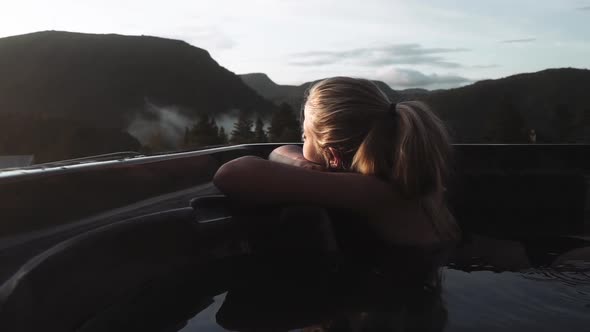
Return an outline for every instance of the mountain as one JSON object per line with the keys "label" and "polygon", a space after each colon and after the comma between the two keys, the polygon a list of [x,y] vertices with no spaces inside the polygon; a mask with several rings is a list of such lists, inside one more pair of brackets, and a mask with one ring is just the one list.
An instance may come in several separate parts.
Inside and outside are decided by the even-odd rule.
{"label": "mountain", "polygon": [[[213,115],[218,122],[230,127],[237,110],[249,114],[257,114],[267,119],[285,102],[298,111],[305,92],[313,82],[295,86],[277,84],[264,74],[258,73],[238,76],[219,65],[206,51],[181,41],[145,36],[103,35],[47,31],[0,39],[0,155],[34,155],[37,162],[56,160],[124,150],[139,150],[150,147],[154,150],[176,149],[195,120],[204,113]],[[456,89],[429,91],[420,89],[394,90],[382,82],[375,81],[392,101],[425,100],[447,122],[457,142],[472,143],[513,143],[526,142],[529,131],[535,130],[538,142],[567,142],[590,143],[590,103],[586,95],[590,82],[590,70],[562,68],[512,76],[495,80],[486,80]]]}
{"label": "mountain", "polygon": [[267,99],[271,100],[277,97],[282,97],[286,94],[292,93],[293,89],[294,91],[303,93],[305,91],[300,91],[304,88],[300,86],[286,85],[279,85],[270,79],[266,74],[262,73],[252,73],[248,74],[243,74],[239,76],[242,80],[247,85],[256,91],[262,96]]}
{"label": "mountain", "polygon": [[[51,147],[51,141],[42,144],[34,141],[35,132],[25,132],[24,128],[44,131],[51,130],[54,135],[64,135],[82,128],[93,128],[94,135],[101,136],[97,131],[106,130],[111,135],[113,130],[121,132],[121,143],[111,142],[110,151],[139,147],[139,143],[127,134],[127,129],[138,116],[147,119],[163,115],[151,113],[146,108],[174,106],[175,113],[190,122],[198,113],[223,114],[237,109],[248,113],[271,114],[277,108],[243,83],[239,77],[221,66],[213,60],[207,51],[190,45],[183,41],[144,36],[101,35],[50,31],[0,38],[0,129],[3,133],[0,154],[26,153],[47,156],[36,160],[41,161],[79,156],[74,150],[66,151],[61,147]],[[85,151],[84,155],[102,152],[102,148]],[[21,132],[8,127],[13,126],[22,127]],[[53,155],[46,150],[61,150]],[[62,141],[68,138],[60,138],[52,141]],[[46,126],[41,124],[52,122]]]}
{"label": "mountain", "polygon": [[538,142],[567,143],[590,143],[590,101],[588,97],[588,87],[590,87],[590,70],[569,68],[549,69],[533,73],[519,74],[500,79],[481,81],[461,88],[433,91],[422,98],[449,122],[454,130],[457,141],[472,143],[490,142],[507,143],[516,143],[526,141],[526,135],[521,132],[535,129]]}
{"label": "mountain", "polygon": [[[422,89],[392,90],[385,82],[374,81],[384,91],[393,102],[412,100],[423,100],[447,122],[457,143],[524,143],[528,141],[528,131],[535,130],[538,142],[571,143],[590,143],[590,102],[587,97],[587,92],[590,85],[590,70],[569,68],[561,69],[550,69],[534,73],[519,74],[500,79],[480,81],[470,85],[454,89],[430,91]],[[275,103],[286,102],[299,109],[303,100],[303,93],[313,82],[305,83],[299,86],[277,85],[264,74],[240,75],[245,83],[264,96],[268,95]]]}
{"label": "mountain", "polygon": [[[280,85],[271,80],[265,73],[251,73],[249,74],[243,74],[239,75],[243,82],[262,96],[278,105],[284,102],[290,105],[294,110],[300,110],[303,97],[309,87],[320,80],[305,83],[297,86],[291,85]],[[393,90],[385,83],[381,81],[373,81],[378,87],[392,99],[397,99],[401,98],[399,92]],[[421,92],[426,90],[415,89],[417,93]]]}
{"label": "mountain", "polygon": [[279,105],[284,102],[290,105],[295,110],[299,110],[302,99],[306,91],[312,82],[297,86],[293,85],[278,85],[265,74],[261,73],[251,73],[249,74],[245,74],[239,75],[243,82],[263,97]]}

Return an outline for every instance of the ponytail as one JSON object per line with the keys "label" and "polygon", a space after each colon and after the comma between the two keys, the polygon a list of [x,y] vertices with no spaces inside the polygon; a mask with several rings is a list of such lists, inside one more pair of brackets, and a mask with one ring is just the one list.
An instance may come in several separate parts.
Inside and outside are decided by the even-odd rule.
{"label": "ponytail", "polygon": [[449,173],[449,167],[452,150],[449,135],[443,122],[424,103],[416,101],[409,101],[397,105],[398,119],[397,127],[393,145],[394,160],[392,170],[392,183],[404,198],[417,199],[432,222],[433,226],[440,238],[450,241],[456,240],[460,232],[454,218],[448,209],[444,198],[446,190],[445,186]]}
{"label": "ponytail", "polygon": [[384,114],[384,116],[378,117],[373,122],[368,132],[360,144],[352,159],[351,166],[351,170],[366,175],[374,175],[387,181],[391,181],[391,169],[394,158],[394,154],[391,147],[391,142],[393,138],[393,134],[396,130],[393,120],[393,114]]}
{"label": "ponytail", "polygon": [[451,153],[450,139],[444,124],[423,102],[411,101],[398,104],[397,108],[398,120],[396,133],[393,142],[394,161],[392,167],[392,180],[402,195],[409,198],[424,196],[444,189],[444,183],[448,174],[448,166]]}
{"label": "ponytail", "polygon": [[436,231],[443,239],[455,239],[459,232],[453,217],[446,207],[446,203],[443,199],[446,190],[445,185],[449,172],[449,165],[452,152],[449,135],[444,124],[424,103],[416,101],[410,101],[397,104],[393,109],[376,119],[354,155],[351,168],[358,173],[377,176],[391,183],[394,188],[403,198],[411,200],[418,200],[426,213],[430,218]]}

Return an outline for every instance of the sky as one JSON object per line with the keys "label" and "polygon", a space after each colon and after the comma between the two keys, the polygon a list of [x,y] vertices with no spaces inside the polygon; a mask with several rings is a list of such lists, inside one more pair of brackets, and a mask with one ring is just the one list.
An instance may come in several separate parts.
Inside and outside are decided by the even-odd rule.
{"label": "sky", "polygon": [[341,75],[381,80],[396,89],[417,88],[433,89],[459,87],[479,80],[499,78],[519,73],[562,67],[590,68],[590,0],[498,0],[492,1],[446,0],[407,1],[389,0],[170,0],[165,1],[137,0],[54,0],[48,1],[0,0],[0,37],[46,30],[56,30],[95,33],[115,33],[127,35],[150,35],[184,40],[194,46],[206,49],[219,64],[237,74],[264,72],[277,84],[297,84],[331,76]]}

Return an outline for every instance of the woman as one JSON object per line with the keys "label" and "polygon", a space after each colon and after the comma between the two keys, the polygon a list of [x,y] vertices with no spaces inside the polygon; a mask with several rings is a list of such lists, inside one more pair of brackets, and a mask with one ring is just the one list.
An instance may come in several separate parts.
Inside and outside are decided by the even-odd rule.
{"label": "woman", "polygon": [[362,217],[379,238],[389,244],[430,247],[454,241],[458,235],[458,230],[444,200],[445,180],[448,173],[451,147],[444,123],[422,103],[416,102],[391,103],[383,92],[371,81],[344,77],[335,77],[321,81],[310,88],[303,112],[303,149],[296,146],[282,146],[273,151],[268,160],[251,156],[239,158],[224,164],[215,175],[214,184],[228,196],[252,204],[303,204],[331,208],[343,208],[351,210]]}

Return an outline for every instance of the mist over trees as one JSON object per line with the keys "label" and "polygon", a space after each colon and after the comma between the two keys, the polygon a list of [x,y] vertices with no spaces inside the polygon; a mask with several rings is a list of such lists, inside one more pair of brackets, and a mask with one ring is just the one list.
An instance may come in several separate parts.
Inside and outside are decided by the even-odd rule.
{"label": "mist over trees", "polygon": [[282,103],[277,112],[273,114],[268,132],[270,142],[301,142],[301,126],[291,106],[286,103]]}
{"label": "mist over trees", "polygon": [[220,145],[227,144],[228,140],[227,136],[223,127],[218,127],[218,126],[214,118],[208,114],[201,114],[191,129],[186,128],[183,143],[183,148],[190,149],[200,147]]}
{"label": "mist over trees", "polygon": [[273,113],[270,120],[270,124],[267,130],[263,129],[265,125],[261,117],[257,117],[255,123],[246,113],[241,113],[238,119],[234,124],[229,143],[234,144],[261,143],[273,142],[271,143],[284,142],[301,142],[301,126],[292,108],[288,104],[283,103],[277,112]]}
{"label": "mist over trees", "polygon": [[226,130],[222,127],[219,127],[218,134],[219,139],[221,142],[221,144],[228,144],[229,142],[229,138],[225,131]]}
{"label": "mist over trees", "polygon": [[243,112],[239,116],[237,122],[234,123],[233,129],[231,133],[230,142],[232,144],[241,144],[254,143],[255,135],[253,129],[254,122]]}
{"label": "mist over trees", "polygon": [[261,118],[259,117],[258,117],[255,124],[254,134],[254,138],[255,142],[260,143],[267,143],[268,141],[268,136],[264,129],[264,124]]}
{"label": "mist over trees", "polygon": [[[196,122],[189,128],[185,128],[184,137],[181,146],[184,149],[189,149],[230,144],[240,144],[278,142],[301,142],[301,125],[292,107],[285,103],[280,106],[279,110],[273,114],[270,119],[270,125],[265,130],[265,123],[261,117],[257,115],[255,122],[251,116],[245,112],[240,112],[229,135],[223,126],[219,126],[211,115],[205,114],[201,114]],[[155,152],[165,148],[159,135],[155,133],[152,139],[149,143],[148,151]]]}
{"label": "mist over trees", "polygon": [[[215,61],[207,51],[177,40],[145,36],[126,36],[111,34],[88,34],[52,31],[0,38],[0,103],[0,155],[34,155],[37,163],[129,150],[145,152],[178,150],[184,146],[185,125],[173,129],[178,134],[171,138],[167,127],[149,128],[140,124],[139,129],[149,129],[140,137],[128,129],[138,116],[151,121],[155,118],[146,105],[146,99],[157,106],[171,106],[182,110],[182,115],[192,120],[198,118],[200,111],[216,117],[227,114],[235,108],[269,117],[278,108],[244,84],[239,77]],[[201,133],[204,126],[192,132],[196,137],[187,137],[187,146],[198,146],[225,141],[218,129],[217,137]],[[191,123],[186,123],[190,132],[193,128]]]}

